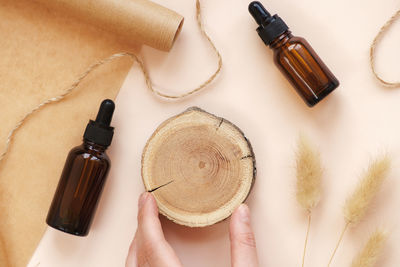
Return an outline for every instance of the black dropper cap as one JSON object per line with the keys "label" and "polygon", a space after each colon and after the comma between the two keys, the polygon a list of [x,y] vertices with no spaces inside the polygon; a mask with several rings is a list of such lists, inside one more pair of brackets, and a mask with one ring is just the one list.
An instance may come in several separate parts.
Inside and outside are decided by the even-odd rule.
{"label": "black dropper cap", "polygon": [[253,17],[259,26],[257,29],[259,35],[266,45],[270,45],[275,38],[282,34],[289,29],[289,28],[281,18],[277,15],[271,16],[270,14],[259,1],[254,1],[250,3],[248,8],[250,13]]}
{"label": "black dropper cap", "polygon": [[86,128],[84,135],[84,140],[89,141],[102,146],[108,147],[111,143],[113,135],[114,129],[110,125],[115,107],[115,105],[113,101],[109,99],[105,99],[101,104],[95,121],[90,120]]}

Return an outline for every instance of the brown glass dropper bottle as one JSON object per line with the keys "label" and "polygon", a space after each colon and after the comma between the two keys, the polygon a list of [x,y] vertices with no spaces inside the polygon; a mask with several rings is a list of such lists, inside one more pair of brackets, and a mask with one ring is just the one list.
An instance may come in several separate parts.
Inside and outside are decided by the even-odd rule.
{"label": "brown glass dropper bottle", "polygon": [[95,121],[90,120],[86,128],[83,138],[83,144],[74,148],[70,151],[68,156],[46,220],[48,225],[64,232],[79,236],[83,236],[87,235],[108,173],[110,166],[110,161],[105,151],[111,143],[114,129],[110,125],[115,106],[113,101],[107,99],[102,102]]}
{"label": "brown glass dropper bottle", "polygon": [[284,21],[277,15],[271,16],[260,2],[254,1],[249,4],[249,11],[259,25],[257,31],[262,40],[274,51],[274,62],[294,87],[310,108],[319,102],[339,85],[339,81],[336,78],[319,57],[305,39],[293,36]]}

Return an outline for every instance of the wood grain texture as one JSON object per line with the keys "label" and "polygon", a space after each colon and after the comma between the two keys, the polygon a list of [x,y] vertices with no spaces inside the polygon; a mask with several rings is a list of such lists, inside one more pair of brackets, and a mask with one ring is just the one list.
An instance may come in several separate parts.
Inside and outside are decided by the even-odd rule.
{"label": "wood grain texture", "polygon": [[254,154],[251,145],[240,129],[225,119],[217,117],[198,108],[193,107],[161,124],[148,141],[142,156],[142,177],[146,190],[150,191],[157,187],[162,186],[152,192],[156,199],[161,213],[176,223],[192,227],[201,227],[214,224],[229,217],[235,208],[241,204],[247,198],[255,179],[256,170]]}

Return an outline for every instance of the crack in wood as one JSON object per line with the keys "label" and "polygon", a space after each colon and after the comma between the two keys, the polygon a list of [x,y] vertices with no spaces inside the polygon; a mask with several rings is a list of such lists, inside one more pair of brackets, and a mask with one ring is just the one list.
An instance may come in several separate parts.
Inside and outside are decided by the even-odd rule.
{"label": "crack in wood", "polygon": [[224,120],[222,117],[221,120],[218,125],[216,129],[218,132],[218,130],[221,126]]}
{"label": "crack in wood", "polygon": [[244,156],[240,159],[242,160],[247,158],[251,158],[254,156],[252,155],[248,155]]}
{"label": "crack in wood", "polygon": [[164,184],[159,186],[147,191],[148,192],[150,193],[155,191],[163,187],[172,183],[173,182],[175,181],[173,180],[170,181]]}

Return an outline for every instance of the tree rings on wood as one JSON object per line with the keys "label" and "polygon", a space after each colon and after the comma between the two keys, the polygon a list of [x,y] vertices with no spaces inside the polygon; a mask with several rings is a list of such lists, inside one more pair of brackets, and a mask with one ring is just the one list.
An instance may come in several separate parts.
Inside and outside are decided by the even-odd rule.
{"label": "tree rings on wood", "polygon": [[148,141],[145,147],[142,157],[142,177],[144,185],[147,191],[151,191],[157,202],[160,213],[176,223],[192,227],[201,227],[214,224],[230,216],[233,211],[247,198],[253,184],[256,172],[254,155],[251,145],[240,129],[225,119],[213,115],[198,108],[193,107],[161,124]]}

